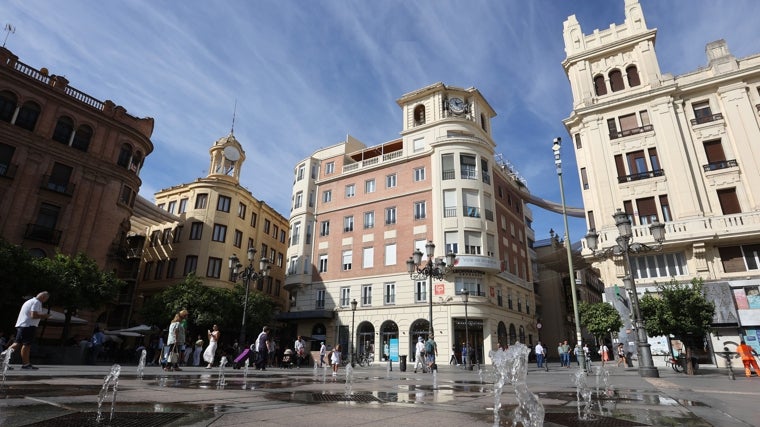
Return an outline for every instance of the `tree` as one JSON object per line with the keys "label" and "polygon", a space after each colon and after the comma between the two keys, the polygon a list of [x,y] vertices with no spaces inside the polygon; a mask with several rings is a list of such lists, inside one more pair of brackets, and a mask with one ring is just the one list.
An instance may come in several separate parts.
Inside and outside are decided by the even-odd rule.
{"label": "tree", "polygon": [[617,310],[611,304],[605,303],[595,303],[591,304],[585,302],[581,304],[579,312],[582,325],[597,338],[603,341],[612,331],[618,331],[623,327],[623,323]]}
{"label": "tree", "polygon": [[42,258],[35,260],[41,275],[46,282],[46,289],[51,295],[49,304],[63,308],[65,317],[61,340],[62,344],[68,339],[71,317],[81,308],[96,310],[115,299],[125,283],[116,277],[113,272],[102,272],[96,262],[83,253],[79,253],[73,257],[59,253],[52,258]]}
{"label": "tree", "polygon": [[686,348],[687,373],[693,376],[693,370],[691,350],[704,336],[709,331],[715,310],[714,303],[706,299],[702,291],[703,285],[701,278],[695,278],[688,284],[681,284],[673,278],[668,284],[657,284],[657,294],[646,294],[640,301],[640,310],[648,333],[655,335],[672,335],[683,342]]}
{"label": "tree", "polygon": [[10,243],[0,237],[0,287],[3,291],[3,296],[0,301],[0,329],[14,326],[21,306],[25,300],[46,289],[47,285],[40,271],[39,266],[34,262],[34,258],[25,248]]}

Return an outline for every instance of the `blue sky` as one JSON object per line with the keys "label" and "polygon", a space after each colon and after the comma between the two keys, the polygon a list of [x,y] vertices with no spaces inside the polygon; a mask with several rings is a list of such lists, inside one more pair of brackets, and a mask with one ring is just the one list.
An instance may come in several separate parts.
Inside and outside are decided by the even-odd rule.
{"label": "blue sky", "polygon": [[[0,4],[0,25],[11,24],[17,29],[5,43],[24,63],[68,78],[72,86],[102,100],[111,99],[134,116],[155,118],[154,151],[146,160],[140,194],[151,200],[155,191],[205,176],[209,165],[208,150],[215,140],[229,133],[236,102],[235,134],[247,153],[240,184],[288,217],[294,165],[317,149],[339,143],[348,133],[371,146],[397,138],[403,121],[396,100],[406,93],[439,81],[449,85],[478,88],[498,113],[491,126],[500,153],[522,174],[533,194],[559,202],[560,193],[551,150],[552,139],[560,135],[567,143],[562,147],[567,205],[581,207],[580,188],[570,140],[561,122],[572,109],[569,84],[560,64],[565,57],[561,25],[568,16],[575,13],[585,34],[624,22],[623,0],[505,0],[437,1],[253,0],[201,1],[6,0]],[[678,75],[706,65],[705,44],[723,38],[737,58],[760,53],[760,2],[753,0],[640,0],[649,28],[658,28],[656,47],[662,72]],[[562,216],[532,206],[536,239],[547,238],[550,228],[563,232]],[[570,218],[571,240],[576,241],[585,234],[585,220]]]}

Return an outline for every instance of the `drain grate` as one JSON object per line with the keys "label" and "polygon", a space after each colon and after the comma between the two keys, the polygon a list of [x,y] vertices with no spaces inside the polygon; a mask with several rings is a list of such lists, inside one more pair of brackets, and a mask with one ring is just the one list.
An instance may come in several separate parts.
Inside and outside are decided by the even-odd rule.
{"label": "drain grate", "polygon": [[313,401],[318,402],[358,402],[362,403],[379,402],[383,401],[372,395],[368,394],[354,394],[350,395],[340,394],[334,394],[312,393],[312,397]]}
{"label": "drain grate", "polygon": [[185,413],[123,412],[115,412],[112,420],[109,421],[110,413],[103,413],[101,423],[96,422],[97,414],[93,412],[77,412],[34,423],[26,426],[42,427],[54,425],[57,427],[73,427],[96,426],[123,427],[158,427],[166,425],[178,420],[186,415]]}
{"label": "drain grate", "polygon": [[546,422],[551,422],[559,426],[574,427],[623,427],[646,426],[649,424],[644,424],[621,419],[597,415],[592,420],[580,420],[576,414],[572,413],[546,413],[544,420]]}

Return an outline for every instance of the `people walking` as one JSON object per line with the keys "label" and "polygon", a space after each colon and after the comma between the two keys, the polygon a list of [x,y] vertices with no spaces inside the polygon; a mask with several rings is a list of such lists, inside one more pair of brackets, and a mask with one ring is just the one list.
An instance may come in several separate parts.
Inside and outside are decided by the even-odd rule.
{"label": "people walking", "polygon": [[324,366],[326,353],[326,346],[324,342],[320,342],[320,346],[319,355],[320,355],[319,366],[320,368]]}
{"label": "people walking", "polygon": [[36,329],[39,324],[40,320],[49,318],[50,314],[42,312],[42,305],[49,300],[49,294],[47,291],[43,291],[26,301],[21,308],[16,323],[17,330],[13,343],[5,350],[0,353],[0,356],[4,357],[6,352],[11,350],[15,351],[21,345],[20,353],[22,361],[22,365],[21,369],[28,370],[36,370],[37,368],[31,364],[31,345],[36,333]]}
{"label": "people walking", "polygon": [[213,365],[217,348],[218,342],[220,337],[220,333],[218,325],[214,324],[211,329],[207,331],[207,336],[209,340],[209,344],[203,354],[203,359],[207,364],[206,369],[211,369]]}
{"label": "people walking", "polygon": [[437,344],[434,339],[434,336],[431,334],[428,339],[425,343],[425,350],[426,360],[428,367],[431,373],[435,368],[437,371],[436,358],[438,352],[437,348]]}
{"label": "people walking", "polygon": [[186,339],[186,332],[182,322],[188,317],[189,312],[184,309],[175,315],[169,327],[167,345],[169,348],[167,355],[167,362],[164,368],[165,371],[179,371],[183,370],[179,366],[182,347]]}
{"label": "people walking", "polygon": [[193,362],[193,366],[199,366],[200,364],[201,356],[203,352],[203,349],[204,341],[199,333],[196,341],[194,345]]}
{"label": "people walking", "polygon": [[538,368],[542,368],[544,363],[545,354],[545,350],[540,341],[538,341],[535,347],[536,360]]}
{"label": "people walking", "polygon": [[418,368],[421,368],[423,373],[425,372],[425,365],[423,360],[425,357],[425,344],[422,337],[420,336],[417,341],[415,348],[415,358],[414,373],[416,373]]}
{"label": "people walking", "polygon": [[264,326],[261,333],[258,336],[255,343],[257,353],[256,361],[255,365],[257,370],[266,370],[267,361],[270,348],[272,344],[269,338],[269,332],[270,328],[268,326]]}
{"label": "people walking", "polygon": [[334,348],[331,354],[331,363],[333,371],[332,376],[336,378],[338,371],[341,361],[342,355],[341,349],[341,345],[337,344]]}
{"label": "people walking", "polygon": [[105,340],[105,334],[100,330],[99,326],[95,326],[91,340],[89,363],[92,365],[97,364],[100,355],[103,351]]}
{"label": "people walking", "polygon": [[567,368],[569,368],[570,364],[570,356],[571,348],[567,340],[564,340],[561,346],[562,352],[561,358],[562,358],[563,365]]}
{"label": "people walking", "polygon": [[617,354],[618,358],[617,367],[621,366],[622,363],[625,366],[627,366],[626,356],[625,354],[624,347],[623,343],[618,343],[617,348]]}
{"label": "people walking", "polygon": [[760,376],[760,371],[756,362],[755,358],[759,354],[743,340],[742,340],[737,348],[737,352],[738,352],[744,366],[745,371],[745,375],[748,379],[752,376],[750,368],[753,368],[756,376]]}
{"label": "people walking", "polygon": [[608,360],[609,362],[609,348],[607,347],[605,342],[602,342],[602,343],[599,348],[598,353],[601,357],[602,364],[603,368]]}

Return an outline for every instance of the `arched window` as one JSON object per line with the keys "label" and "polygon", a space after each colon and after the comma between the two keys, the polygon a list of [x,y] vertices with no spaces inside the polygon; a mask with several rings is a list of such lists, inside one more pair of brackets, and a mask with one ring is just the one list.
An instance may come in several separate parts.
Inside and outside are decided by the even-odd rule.
{"label": "arched window", "polygon": [[10,123],[16,110],[17,106],[17,100],[16,96],[12,93],[8,91],[2,91],[0,94],[0,120]]}
{"label": "arched window", "polygon": [[634,64],[626,68],[626,73],[629,87],[634,87],[640,85],[640,81],[638,73],[637,68]]}
{"label": "arched window", "polygon": [[117,162],[117,165],[128,169],[131,159],[132,155],[132,147],[128,144],[124,143],[121,147],[119,155]]}
{"label": "arched window", "polygon": [[77,129],[74,135],[74,138],[72,142],[72,147],[81,151],[86,152],[88,149],[89,145],[93,132],[89,126],[85,125],[80,125]]}
{"label": "arched window", "polygon": [[16,119],[15,124],[20,127],[29,131],[33,131],[40,113],[41,109],[39,105],[33,102],[26,102],[21,108]]}
{"label": "arched window", "polygon": [[610,88],[612,92],[616,92],[624,89],[624,84],[621,71],[620,70],[614,69],[609,74]]}
{"label": "arched window", "polygon": [[138,150],[134,155],[132,159],[132,162],[129,169],[137,174],[141,168],[142,164],[142,155]]}
{"label": "arched window", "polygon": [[519,342],[524,343],[525,343],[525,330],[523,326],[521,325],[519,329]]}
{"label": "arched window", "polygon": [[607,94],[607,90],[604,76],[602,75],[597,75],[594,79],[594,89],[597,96],[605,95]]}
{"label": "arched window", "polygon": [[509,329],[509,344],[511,345],[517,342],[517,336],[516,329],[514,325],[515,324],[510,324]]}
{"label": "arched window", "polygon": [[414,121],[415,125],[420,125],[425,123],[425,109],[424,105],[417,105],[414,109]]}
{"label": "arched window", "polygon": [[71,139],[74,128],[74,124],[72,119],[66,116],[61,116],[58,120],[53,134],[52,139],[63,144],[68,145]]}
{"label": "arched window", "polygon": [[506,324],[505,326],[504,322],[500,321],[497,330],[498,342],[500,346],[504,346],[509,343],[508,342]]}

